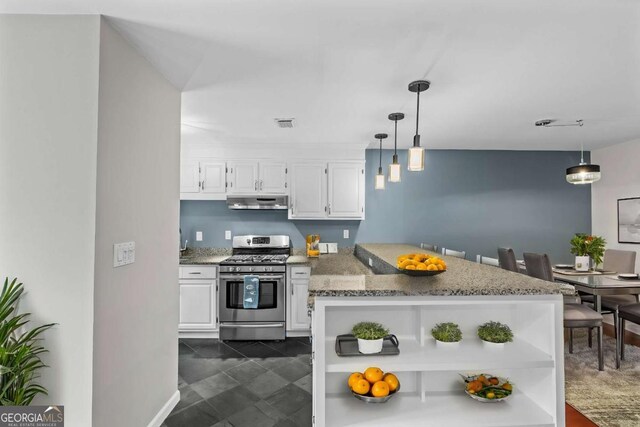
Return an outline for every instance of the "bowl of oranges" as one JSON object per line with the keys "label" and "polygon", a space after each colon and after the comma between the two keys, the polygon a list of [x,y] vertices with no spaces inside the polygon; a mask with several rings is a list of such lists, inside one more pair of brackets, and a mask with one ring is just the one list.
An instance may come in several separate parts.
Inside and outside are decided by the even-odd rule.
{"label": "bowl of oranges", "polygon": [[397,259],[397,267],[402,273],[413,276],[431,276],[440,274],[446,271],[447,267],[446,263],[440,258],[434,255],[423,253],[418,253],[416,254],[408,254],[400,255]]}
{"label": "bowl of oranges", "polygon": [[363,373],[359,372],[355,372],[350,375],[348,379],[348,385],[354,397],[368,403],[385,403],[396,393],[400,390],[400,384],[398,379],[393,373],[384,373],[379,367],[369,367]]}

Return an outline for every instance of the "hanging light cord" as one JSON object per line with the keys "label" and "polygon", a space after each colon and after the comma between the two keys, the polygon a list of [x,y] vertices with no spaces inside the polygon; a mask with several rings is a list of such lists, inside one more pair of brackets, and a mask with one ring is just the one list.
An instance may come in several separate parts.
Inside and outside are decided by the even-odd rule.
{"label": "hanging light cord", "polygon": [[394,140],[394,155],[397,155],[397,127],[398,121],[396,118],[394,121],[395,125]]}
{"label": "hanging light cord", "polygon": [[379,169],[380,171],[382,167],[381,164],[382,147],[382,138],[380,138],[380,149],[379,154],[380,152],[379,161]]}
{"label": "hanging light cord", "polygon": [[417,94],[417,105],[416,124],[416,135],[418,135],[419,131],[419,120],[420,102],[420,91],[418,91]]}

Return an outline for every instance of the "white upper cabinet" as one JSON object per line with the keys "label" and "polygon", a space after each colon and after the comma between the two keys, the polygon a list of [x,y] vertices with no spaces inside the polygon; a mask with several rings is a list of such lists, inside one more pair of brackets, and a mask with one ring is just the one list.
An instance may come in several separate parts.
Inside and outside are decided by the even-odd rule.
{"label": "white upper cabinet", "polygon": [[199,193],[200,189],[200,170],[198,161],[186,161],[181,164],[180,187],[180,193]]}
{"label": "white upper cabinet", "polygon": [[259,192],[273,194],[285,194],[287,191],[287,164],[283,162],[261,161],[259,164]]}
{"label": "white upper cabinet", "polygon": [[229,184],[228,191],[229,194],[253,194],[258,192],[259,179],[258,174],[258,161],[230,161],[228,164],[228,180]]}
{"label": "white upper cabinet", "polygon": [[326,172],[327,164],[322,162],[300,162],[291,165],[291,188],[289,218],[294,219],[325,218],[327,214],[326,195]]}
{"label": "white upper cabinet", "polygon": [[201,159],[199,160],[187,160],[182,162],[181,166],[180,191],[182,200],[223,200],[226,196],[226,185],[225,162],[219,160]]}
{"label": "white upper cabinet", "polygon": [[207,161],[207,162],[200,162],[201,190],[203,193],[214,194],[224,194],[226,191],[226,166],[224,162]]}
{"label": "white upper cabinet", "polygon": [[364,194],[365,190],[364,167],[364,162],[340,162],[340,163],[328,163],[328,217],[333,218],[351,218],[364,219]]}

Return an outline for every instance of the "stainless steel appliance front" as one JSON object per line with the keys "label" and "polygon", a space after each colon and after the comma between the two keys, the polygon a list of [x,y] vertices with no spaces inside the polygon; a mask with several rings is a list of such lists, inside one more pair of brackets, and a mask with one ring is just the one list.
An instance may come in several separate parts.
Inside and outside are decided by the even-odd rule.
{"label": "stainless steel appliance front", "polygon": [[[220,340],[283,340],[285,336],[285,278],[286,266],[254,266],[251,272],[241,270],[248,270],[248,268],[243,269],[223,266],[221,270],[219,293],[219,304]],[[259,302],[257,308],[243,308],[244,290],[244,274],[255,274],[259,279]],[[228,270],[237,270],[231,274]]]}

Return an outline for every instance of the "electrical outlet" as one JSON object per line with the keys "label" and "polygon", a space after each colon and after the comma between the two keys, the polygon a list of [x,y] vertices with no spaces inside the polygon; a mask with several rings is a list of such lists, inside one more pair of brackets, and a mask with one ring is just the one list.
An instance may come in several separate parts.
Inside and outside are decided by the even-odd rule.
{"label": "electrical outlet", "polygon": [[343,230],[343,237],[344,239],[348,239],[349,237],[349,231],[350,230],[347,229]]}
{"label": "electrical outlet", "polygon": [[199,231],[197,231],[196,234],[196,241],[202,241],[203,239],[203,232]]}
{"label": "electrical outlet", "polygon": [[125,265],[135,263],[135,242],[126,242],[124,243],[118,243],[114,244],[113,263],[113,267],[120,267]]}
{"label": "electrical outlet", "polygon": [[231,240],[232,237],[231,232],[230,230],[226,230],[225,233],[225,239],[227,240]]}

